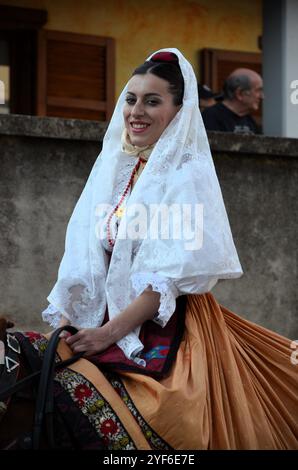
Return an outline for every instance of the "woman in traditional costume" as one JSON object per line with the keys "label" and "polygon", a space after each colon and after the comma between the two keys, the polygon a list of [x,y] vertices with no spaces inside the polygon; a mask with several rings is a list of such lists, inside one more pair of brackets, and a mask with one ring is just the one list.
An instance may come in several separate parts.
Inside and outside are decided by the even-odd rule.
{"label": "woman in traditional costume", "polygon": [[88,358],[79,360],[84,371],[77,365],[70,366],[71,370],[59,372],[56,379],[67,391],[75,403],[80,405],[85,418],[92,424],[105,449],[294,449],[298,447],[297,368],[291,361],[290,341],[277,334],[243,319],[218,304],[210,291],[220,279],[239,278],[242,273],[199,109],[196,77],[190,64],[177,49],[166,49],[153,54],[142,66],[137,68],[120,96],[103,142],[103,147],[72,215],[67,229],[65,251],[60,267],[57,281],[48,298],[50,305],[43,313],[43,318],[55,327],[68,323],[79,328],[79,333],[65,339],[59,353],[65,358],[72,352],[85,351]]}

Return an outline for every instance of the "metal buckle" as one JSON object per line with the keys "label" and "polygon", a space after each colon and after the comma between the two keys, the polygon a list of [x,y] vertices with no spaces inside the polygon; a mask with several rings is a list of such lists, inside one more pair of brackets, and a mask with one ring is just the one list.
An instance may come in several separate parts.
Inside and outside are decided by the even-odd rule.
{"label": "metal buckle", "polygon": [[19,363],[12,359],[8,356],[6,356],[5,359],[6,366],[7,372],[11,372],[18,367],[19,367]]}
{"label": "metal buckle", "polygon": [[8,347],[14,351],[15,352],[19,354],[20,354],[21,350],[20,349],[20,345],[17,339],[12,335],[8,333],[7,336],[7,343]]}

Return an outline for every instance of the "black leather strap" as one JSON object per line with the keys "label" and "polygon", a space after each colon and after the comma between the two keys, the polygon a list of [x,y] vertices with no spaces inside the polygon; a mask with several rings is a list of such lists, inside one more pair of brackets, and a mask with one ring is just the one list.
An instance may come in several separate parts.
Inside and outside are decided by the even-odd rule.
{"label": "black leather strap", "polygon": [[0,402],[6,400],[15,393],[23,388],[40,376],[40,378],[37,395],[34,422],[34,426],[32,436],[32,449],[38,449],[39,447],[41,432],[44,419],[44,415],[46,415],[47,427],[49,443],[50,447],[55,448],[53,426],[54,399],[53,394],[53,383],[55,371],[66,367],[75,362],[83,356],[84,352],[77,353],[72,357],[63,361],[55,362],[55,356],[61,332],[65,330],[75,334],[78,330],[70,325],[66,325],[55,330],[49,341],[42,361],[28,361],[31,368],[41,364],[41,368],[19,381],[0,390]]}
{"label": "black leather strap", "polygon": [[[20,380],[12,386],[6,387],[1,391],[0,396],[0,401],[4,401],[7,398],[20,390],[31,383],[34,378],[36,378],[41,374],[41,370],[39,370]],[[55,363],[55,370],[60,370],[58,369],[64,368],[80,359],[84,353],[79,353],[66,360]]]}
{"label": "black leather strap", "polygon": [[[54,407],[53,388],[53,384],[55,368],[55,355],[61,332],[65,330],[75,334],[78,330],[72,326],[66,325],[55,330],[50,339],[44,355],[39,385],[38,389],[36,405],[34,423],[32,442],[32,448],[35,450],[39,448],[40,439],[44,415],[47,414],[47,427],[49,435],[50,447],[55,447],[54,443],[53,428],[53,413]],[[76,354],[76,360],[82,356],[84,352]]]}

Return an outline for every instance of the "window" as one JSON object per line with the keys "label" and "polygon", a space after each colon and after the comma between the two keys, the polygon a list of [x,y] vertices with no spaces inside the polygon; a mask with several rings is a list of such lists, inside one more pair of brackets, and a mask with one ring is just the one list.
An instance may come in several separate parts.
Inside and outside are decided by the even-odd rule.
{"label": "window", "polygon": [[38,86],[37,115],[58,116],[68,118],[92,119],[106,121],[111,118],[114,106],[114,90],[115,86],[114,73],[114,40],[109,38],[47,30],[41,30],[39,34],[38,42],[39,46],[38,55]]}
{"label": "window", "polygon": [[0,61],[1,71],[1,77],[5,75],[5,93],[7,94],[6,103],[1,106],[3,112],[21,114],[35,114],[36,108],[36,61],[37,39],[37,31],[44,25],[47,20],[47,11],[41,10],[13,7],[0,5],[0,53],[1,57]]}
{"label": "window", "polygon": [[9,79],[10,75],[9,52],[9,45],[8,41],[2,40],[0,38],[0,114],[8,114],[10,111],[10,83]]}
{"label": "window", "polygon": [[[67,118],[93,119],[106,121],[110,119],[114,106],[114,92],[115,84],[114,73],[115,65],[114,40],[110,38],[48,30],[42,28],[47,23],[47,11],[41,10],[5,6],[0,4],[0,112],[44,116],[55,116]],[[5,91],[4,103],[1,103],[1,91]]]}

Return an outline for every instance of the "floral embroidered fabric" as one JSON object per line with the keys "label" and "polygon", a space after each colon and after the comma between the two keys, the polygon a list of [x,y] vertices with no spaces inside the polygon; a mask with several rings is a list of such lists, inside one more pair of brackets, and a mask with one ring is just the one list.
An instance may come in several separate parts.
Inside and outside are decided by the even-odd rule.
{"label": "floral embroidered fabric", "polygon": [[[77,413],[82,413],[87,419],[90,425],[98,436],[98,447],[110,450],[130,450],[137,449],[131,437],[108,402],[93,385],[81,374],[68,369],[64,369],[55,373],[55,383],[60,385],[77,408]],[[169,450],[170,446],[159,436],[155,432],[143,418],[138,411],[126,390],[120,378],[115,374],[108,372],[104,372],[105,376],[109,382],[121,398],[140,427],[141,430],[152,449],[159,450]],[[44,352],[48,343],[47,339],[38,333],[32,332],[26,332],[25,335],[30,341],[39,356],[43,358]],[[56,354],[56,362],[60,359]]]}

